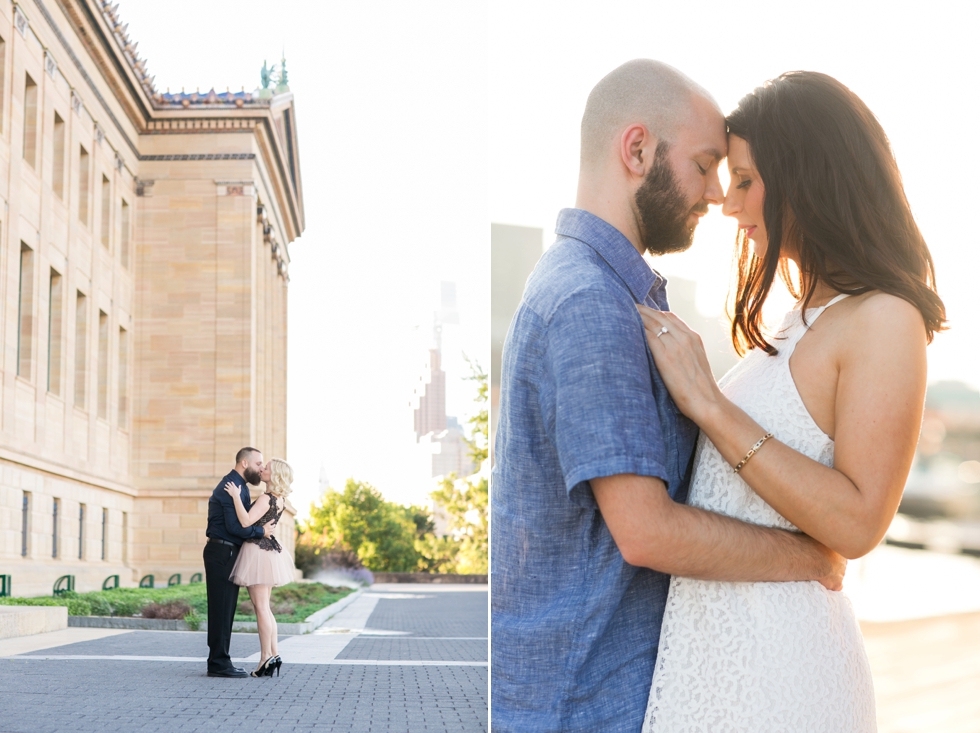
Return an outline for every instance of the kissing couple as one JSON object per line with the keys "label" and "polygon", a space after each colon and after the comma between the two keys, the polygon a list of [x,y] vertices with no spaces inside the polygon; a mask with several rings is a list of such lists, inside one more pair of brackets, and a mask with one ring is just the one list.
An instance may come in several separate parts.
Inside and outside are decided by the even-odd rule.
{"label": "kissing couple", "polygon": [[[492,723],[494,731],[860,733],[877,730],[872,679],[858,623],[841,588],[847,560],[864,556],[881,541],[898,507],[915,450],[926,389],[926,346],[945,325],[945,307],[936,292],[933,261],[910,210],[889,141],[875,116],[853,92],[827,74],[788,71],[746,95],[726,119],[709,93],[676,69],[654,60],[633,60],[611,72],[591,90],[582,120],[577,207],[560,212],[554,241],[530,276],[504,345],[491,500]],[[716,383],[699,336],[668,309],[665,280],[643,258],[688,249],[698,222],[711,204],[738,222],[731,334],[742,361]],[[774,331],[765,329],[761,312],[777,275],[799,301]],[[723,192],[717,170],[726,159],[731,183]]]}
{"label": "kissing couple", "polygon": [[[250,446],[237,451],[235,467],[217,485],[208,502],[207,542],[204,552],[208,607],[208,647],[207,677],[257,677],[278,675],[282,664],[277,647],[277,624],[270,604],[272,588],[294,582],[295,576],[292,559],[283,550],[274,533],[285,507],[285,500],[291,491],[293,471],[285,461],[274,458],[263,464],[262,452]],[[259,666],[249,673],[233,665],[230,656],[230,643],[239,592],[241,586],[246,587],[256,615],[260,648]],[[265,491],[252,503],[248,485],[256,485],[265,482]]]}

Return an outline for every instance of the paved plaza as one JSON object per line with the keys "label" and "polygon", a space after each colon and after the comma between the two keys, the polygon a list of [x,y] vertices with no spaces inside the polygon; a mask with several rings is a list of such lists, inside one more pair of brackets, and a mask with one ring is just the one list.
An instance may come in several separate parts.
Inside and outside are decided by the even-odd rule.
{"label": "paved plaza", "polygon": [[[3,697],[1,733],[60,733],[64,731],[220,731],[251,730],[396,733],[421,731],[458,732],[488,730],[488,601],[486,585],[385,584],[372,586],[311,635],[279,637],[279,652],[283,660],[280,678],[219,679],[206,677],[206,634],[199,632],[143,631],[79,628],[0,641],[0,689]],[[236,665],[251,669],[258,663],[258,637],[254,634],[233,634],[231,652]]]}

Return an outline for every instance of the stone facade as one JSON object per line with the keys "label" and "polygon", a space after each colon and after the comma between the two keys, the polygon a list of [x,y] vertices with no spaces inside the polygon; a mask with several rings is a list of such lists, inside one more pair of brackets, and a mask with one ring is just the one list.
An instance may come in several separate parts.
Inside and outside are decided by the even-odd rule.
{"label": "stone facade", "polygon": [[[201,570],[208,496],[244,444],[259,447],[267,458],[285,457],[288,244],[303,232],[304,220],[294,104],[285,82],[261,93],[159,93],[110,4],[97,0],[37,0],[22,4],[0,0],[0,429],[0,575],[11,575],[14,595],[48,595],[59,575],[74,574],[76,591],[97,590],[106,576],[118,574],[124,586],[152,573],[158,583],[179,572],[184,581]],[[292,507],[278,534],[285,549],[293,554]]]}

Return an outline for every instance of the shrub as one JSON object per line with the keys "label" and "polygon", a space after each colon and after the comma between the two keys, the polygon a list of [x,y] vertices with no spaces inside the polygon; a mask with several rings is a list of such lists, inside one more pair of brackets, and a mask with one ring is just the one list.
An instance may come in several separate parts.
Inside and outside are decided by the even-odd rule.
{"label": "shrub", "polygon": [[192,631],[198,631],[203,618],[197,615],[196,611],[192,610],[191,612],[184,617],[184,621],[188,624],[189,629]]}
{"label": "shrub", "polygon": [[[287,602],[277,602],[273,599],[270,605],[272,611],[275,616],[292,616],[296,610],[294,604]],[[239,615],[252,616],[256,615],[254,606],[250,599],[239,603],[236,612]]]}
{"label": "shrub", "polygon": [[188,615],[192,613],[193,609],[184,601],[176,600],[165,603],[151,603],[145,606],[142,610],[142,617],[150,619],[166,619],[170,620],[183,619]]}
{"label": "shrub", "polygon": [[92,615],[99,616],[109,616],[113,615],[114,609],[111,603],[103,596],[94,594],[87,599],[90,603]]}

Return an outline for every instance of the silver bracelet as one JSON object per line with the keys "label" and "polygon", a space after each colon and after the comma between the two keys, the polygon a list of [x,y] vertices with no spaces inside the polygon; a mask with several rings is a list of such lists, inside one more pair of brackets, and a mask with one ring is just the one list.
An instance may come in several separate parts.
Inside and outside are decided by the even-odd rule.
{"label": "silver bracelet", "polygon": [[750,449],[744,457],[734,468],[734,473],[738,473],[744,466],[759,450],[764,443],[769,439],[773,437],[773,433],[768,432]]}

